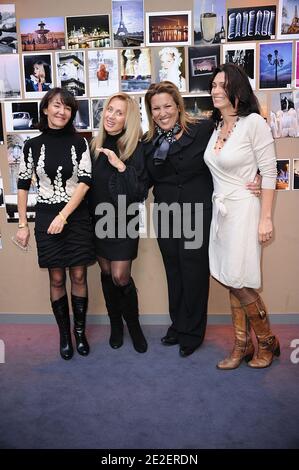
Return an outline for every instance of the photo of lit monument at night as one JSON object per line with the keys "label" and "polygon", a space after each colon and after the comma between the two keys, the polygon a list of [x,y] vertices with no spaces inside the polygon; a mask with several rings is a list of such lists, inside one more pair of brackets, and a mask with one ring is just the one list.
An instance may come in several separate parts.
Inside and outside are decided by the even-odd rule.
{"label": "photo of lit monument at night", "polygon": [[178,45],[191,45],[191,11],[181,11],[179,12],[154,12],[146,13],[146,45],[160,45],[160,43]]}
{"label": "photo of lit monument at night", "polygon": [[143,8],[143,0],[112,0],[112,21],[113,39],[114,37],[113,46],[116,47],[142,46],[144,42],[144,31]]}
{"label": "photo of lit monument at night", "polygon": [[64,17],[49,17],[46,18],[20,19],[21,41],[23,51],[35,51],[46,50],[65,49],[65,36]]}
{"label": "photo of lit monument at night", "polygon": [[90,15],[86,16],[66,17],[68,45],[69,49],[91,48],[110,47],[111,43],[110,39],[109,20],[109,15]]}

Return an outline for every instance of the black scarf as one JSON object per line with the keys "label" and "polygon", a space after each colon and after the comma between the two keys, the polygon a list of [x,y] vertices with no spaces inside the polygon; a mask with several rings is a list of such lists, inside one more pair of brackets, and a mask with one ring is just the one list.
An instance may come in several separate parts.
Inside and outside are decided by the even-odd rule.
{"label": "black scarf", "polygon": [[153,156],[154,165],[160,165],[164,163],[167,157],[168,152],[171,144],[176,141],[175,135],[181,131],[181,127],[179,123],[176,123],[174,127],[168,131],[163,130],[158,126],[156,126],[156,132],[157,134],[153,141],[153,144],[156,148],[155,152]]}

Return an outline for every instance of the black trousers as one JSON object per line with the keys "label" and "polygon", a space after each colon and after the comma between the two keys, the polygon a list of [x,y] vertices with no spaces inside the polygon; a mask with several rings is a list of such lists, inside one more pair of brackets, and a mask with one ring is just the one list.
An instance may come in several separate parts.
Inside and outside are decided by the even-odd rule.
{"label": "black trousers", "polygon": [[211,210],[206,208],[203,212],[203,242],[201,248],[191,249],[187,249],[185,245],[186,239],[184,236],[177,238],[172,237],[168,238],[162,238],[159,231],[157,237],[159,246],[162,256],[166,273],[168,286],[169,310],[172,323],[168,331],[169,335],[177,337],[181,346],[198,347],[202,342],[205,335],[207,319],[207,310],[209,290],[209,262],[208,255],[209,235],[211,219]]}

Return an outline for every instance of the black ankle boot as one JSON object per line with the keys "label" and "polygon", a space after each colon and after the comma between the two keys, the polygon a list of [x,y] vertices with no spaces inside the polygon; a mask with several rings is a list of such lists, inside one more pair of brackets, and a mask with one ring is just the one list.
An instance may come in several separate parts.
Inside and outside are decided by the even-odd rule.
{"label": "black ankle boot", "polygon": [[78,353],[83,356],[87,356],[90,350],[88,342],[86,338],[85,333],[86,315],[88,303],[88,297],[82,297],[76,296],[72,294],[71,299],[72,297],[72,304],[74,319],[74,332],[76,343],[76,348]]}
{"label": "black ankle boot", "polygon": [[130,281],[127,285],[120,288],[122,293],[123,316],[126,322],[134,347],[137,352],[142,353],[146,352],[148,347],[147,342],[142,331],[139,321],[139,315],[138,302],[137,291],[134,282],[132,278],[130,278]]}
{"label": "black ankle boot", "polygon": [[111,332],[109,342],[110,346],[114,349],[120,348],[123,344],[123,325],[121,307],[121,297],[122,295],[120,289],[114,285],[111,275],[107,275],[101,274],[101,278],[102,288],[105,300],[107,310],[110,321],[111,328]]}
{"label": "black ankle boot", "polygon": [[60,337],[60,354],[63,359],[67,360],[72,358],[73,354],[73,347],[71,338],[69,310],[67,294],[61,298],[55,301],[51,302],[53,312],[59,329]]}

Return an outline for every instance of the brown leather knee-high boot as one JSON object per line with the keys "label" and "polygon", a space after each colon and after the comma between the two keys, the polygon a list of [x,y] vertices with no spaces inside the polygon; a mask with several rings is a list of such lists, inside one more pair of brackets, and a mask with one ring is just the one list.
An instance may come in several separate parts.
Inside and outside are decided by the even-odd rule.
{"label": "brown leather knee-high boot", "polygon": [[264,368],[270,366],[273,360],[274,355],[279,357],[280,353],[280,346],[278,338],[273,334],[270,328],[266,307],[259,295],[256,301],[244,306],[248,318],[257,338],[258,344],[258,351],[256,356],[247,364],[253,368]]}
{"label": "brown leather knee-high boot", "polygon": [[217,368],[223,370],[228,370],[238,368],[244,358],[248,362],[253,358],[254,352],[254,348],[251,337],[250,332],[250,326],[243,307],[241,305],[238,299],[230,292],[230,299],[232,315],[232,319],[234,330],[235,340],[233,349],[230,356],[221,361],[217,364]]}

